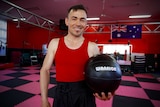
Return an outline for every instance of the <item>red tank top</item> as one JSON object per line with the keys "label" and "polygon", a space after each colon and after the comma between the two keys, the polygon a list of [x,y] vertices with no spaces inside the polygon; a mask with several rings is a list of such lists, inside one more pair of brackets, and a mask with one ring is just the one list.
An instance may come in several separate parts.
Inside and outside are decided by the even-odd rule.
{"label": "red tank top", "polygon": [[65,45],[64,41],[64,37],[62,38],[60,38],[58,47],[56,53],[55,57],[56,73],[56,80],[60,82],[74,82],[84,80],[84,71],[85,63],[87,62],[88,58],[89,58],[87,48],[88,50],[88,40],[85,39],[82,45],[77,49],[70,49]]}

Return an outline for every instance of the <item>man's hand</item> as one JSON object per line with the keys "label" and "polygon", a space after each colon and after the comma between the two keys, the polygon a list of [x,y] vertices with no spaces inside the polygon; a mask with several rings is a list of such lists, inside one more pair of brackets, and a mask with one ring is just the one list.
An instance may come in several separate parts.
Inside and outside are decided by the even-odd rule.
{"label": "man's hand", "polygon": [[101,96],[97,93],[92,94],[97,98],[101,100],[107,101],[105,100],[110,100],[113,96],[111,92],[108,92],[108,93],[107,97],[106,94],[103,92],[101,92]]}
{"label": "man's hand", "polygon": [[41,107],[51,107],[50,103],[47,101],[42,101],[42,103]]}

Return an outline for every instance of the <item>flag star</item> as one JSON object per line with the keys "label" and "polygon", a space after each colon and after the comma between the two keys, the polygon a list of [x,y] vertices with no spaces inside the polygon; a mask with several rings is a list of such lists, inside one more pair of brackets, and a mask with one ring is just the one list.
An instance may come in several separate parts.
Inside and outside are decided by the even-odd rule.
{"label": "flag star", "polygon": [[136,28],[136,26],[133,26],[133,28]]}
{"label": "flag star", "polygon": [[120,35],[118,32],[117,37],[121,37],[121,33]]}

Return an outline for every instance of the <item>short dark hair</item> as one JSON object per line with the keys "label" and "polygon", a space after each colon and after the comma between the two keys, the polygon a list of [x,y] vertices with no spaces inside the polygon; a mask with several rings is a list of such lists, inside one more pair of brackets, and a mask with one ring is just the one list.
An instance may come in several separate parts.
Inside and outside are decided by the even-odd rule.
{"label": "short dark hair", "polygon": [[69,14],[71,10],[77,11],[78,10],[84,10],[86,13],[87,15],[87,11],[85,7],[81,4],[77,5],[75,5],[69,8],[68,10],[68,14]]}

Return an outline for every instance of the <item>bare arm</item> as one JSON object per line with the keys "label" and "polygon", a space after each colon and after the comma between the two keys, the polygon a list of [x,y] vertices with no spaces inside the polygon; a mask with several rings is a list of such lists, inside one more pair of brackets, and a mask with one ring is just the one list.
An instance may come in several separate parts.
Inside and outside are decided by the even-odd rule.
{"label": "bare arm", "polygon": [[100,54],[99,48],[98,48],[97,44],[93,42],[89,42],[88,49],[88,53],[89,57],[95,56],[99,54]]}
{"label": "bare arm", "polygon": [[59,40],[57,39],[53,39],[49,44],[47,54],[44,60],[42,67],[40,71],[40,87],[41,91],[42,103],[42,107],[49,107],[48,98],[48,86],[50,79],[50,69],[53,63],[54,57],[55,57],[55,53],[57,49],[58,43]]}

